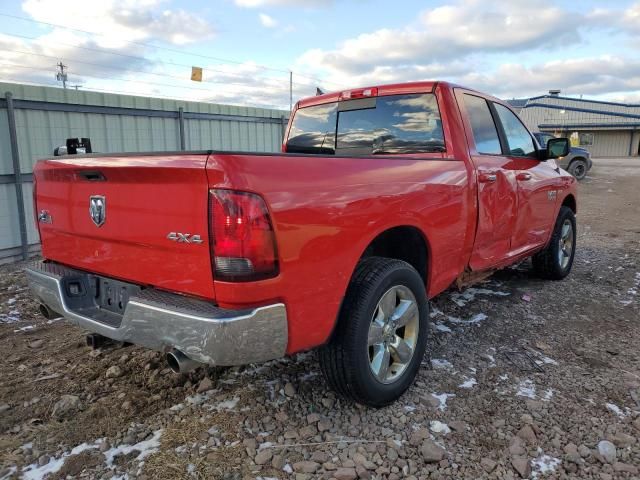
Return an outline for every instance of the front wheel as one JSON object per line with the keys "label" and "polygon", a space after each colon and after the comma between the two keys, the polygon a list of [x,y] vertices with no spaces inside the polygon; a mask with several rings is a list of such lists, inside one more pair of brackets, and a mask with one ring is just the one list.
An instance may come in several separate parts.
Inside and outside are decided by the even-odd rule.
{"label": "front wheel", "polygon": [[534,270],[540,277],[555,280],[560,280],[567,276],[571,270],[575,254],[576,242],[576,221],[575,216],[572,210],[565,206],[561,206],[554,228],[550,242],[545,249],[533,256],[532,260],[533,264]]}
{"label": "front wheel", "polygon": [[401,396],[414,380],[424,356],[428,334],[428,303],[423,280],[412,266],[400,260],[377,257],[370,257],[360,262],[350,284],[341,310],[336,328],[329,343],[319,350],[320,365],[324,376],[331,388],[346,398],[374,407],[386,406]]}
{"label": "front wheel", "polygon": [[587,174],[588,169],[587,162],[581,159],[573,160],[569,166],[568,172],[574,176],[577,180],[581,180],[585,178]]}

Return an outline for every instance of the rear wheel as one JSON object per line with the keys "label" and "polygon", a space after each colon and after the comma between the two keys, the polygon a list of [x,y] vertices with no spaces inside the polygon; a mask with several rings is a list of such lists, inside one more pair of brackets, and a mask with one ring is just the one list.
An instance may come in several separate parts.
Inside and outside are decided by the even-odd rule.
{"label": "rear wheel", "polygon": [[380,407],[395,401],[413,382],[424,356],[428,334],[428,304],[423,280],[412,266],[403,261],[378,257],[370,257],[360,262],[348,288],[335,331],[329,343],[321,348],[319,354],[321,369],[330,387],[346,398],[371,406]]}
{"label": "rear wheel", "polygon": [[576,159],[571,162],[568,170],[577,180],[581,180],[585,178],[588,170],[586,161],[582,159]]}
{"label": "rear wheel", "polygon": [[550,242],[545,249],[533,256],[532,260],[533,264],[534,270],[540,277],[548,279],[557,280],[563,279],[570,273],[575,255],[576,239],[576,221],[575,216],[572,210],[566,206],[562,206],[555,224]]}

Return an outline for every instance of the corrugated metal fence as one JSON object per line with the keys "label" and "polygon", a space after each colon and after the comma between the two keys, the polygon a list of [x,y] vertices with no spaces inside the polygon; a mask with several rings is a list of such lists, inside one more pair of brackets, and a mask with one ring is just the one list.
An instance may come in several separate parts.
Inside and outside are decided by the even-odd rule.
{"label": "corrugated metal fence", "polygon": [[112,94],[16,84],[0,83],[0,92],[4,92],[0,98],[0,263],[26,257],[30,254],[38,251],[38,235],[33,221],[32,200],[32,167],[39,158],[51,156],[54,148],[65,143],[66,138],[89,137],[94,151],[103,153],[210,149],[265,152],[279,151],[289,112],[275,110]]}

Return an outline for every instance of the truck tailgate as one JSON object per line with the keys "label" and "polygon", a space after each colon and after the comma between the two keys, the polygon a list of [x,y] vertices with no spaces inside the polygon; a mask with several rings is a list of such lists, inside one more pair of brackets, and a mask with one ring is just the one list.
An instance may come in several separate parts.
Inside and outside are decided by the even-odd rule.
{"label": "truck tailgate", "polygon": [[139,284],[210,298],[214,298],[208,228],[208,187],[205,169],[207,154],[181,154],[183,155],[71,156],[40,161],[34,170],[37,220],[42,244],[43,257],[72,267]]}

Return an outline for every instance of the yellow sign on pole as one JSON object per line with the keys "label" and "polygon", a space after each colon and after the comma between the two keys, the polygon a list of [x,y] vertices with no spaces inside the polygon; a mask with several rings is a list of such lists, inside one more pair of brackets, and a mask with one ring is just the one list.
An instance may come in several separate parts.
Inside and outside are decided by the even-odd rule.
{"label": "yellow sign on pole", "polygon": [[191,79],[193,81],[203,82],[202,81],[203,73],[203,69],[200,67],[192,66]]}

